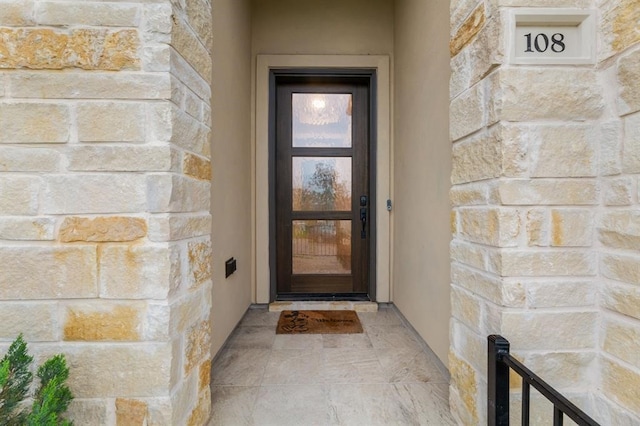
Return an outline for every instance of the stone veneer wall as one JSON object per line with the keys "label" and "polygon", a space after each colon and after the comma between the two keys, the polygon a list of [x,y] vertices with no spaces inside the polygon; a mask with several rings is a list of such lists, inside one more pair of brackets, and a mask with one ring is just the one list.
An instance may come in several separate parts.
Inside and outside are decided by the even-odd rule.
{"label": "stone veneer wall", "polygon": [[[450,362],[452,411],[463,425],[486,423],[486,335],[499,332],[512,342],[512,350],[532,368],[572,398],[604,424],[630,425],[640,423],[640,108],[640,6],[636,0],[464,0],[451,2],[451,139],[453,143],[452,201],[452,309]],[[517,66],[506,64],[504,38],[508,8],[517,7],[581,7],[597,9],[598,64],[589,66]],[[514,379],[514,399],[517,403],[519,383]],[[550,411],[534,419],[550,418]]]}
{"label": "stone veneer wall", "polygon": [[209,0],[137,1],[119,2],[91,1],[0,0],[0,325],[1,349],[22,332],[39,358],[59,351],[67,355],[71,368],[70,385],[76,398],[70,410],[77,424],[204,424],[209,415],[210,327],[211,284],[210,145],[211,6]]}

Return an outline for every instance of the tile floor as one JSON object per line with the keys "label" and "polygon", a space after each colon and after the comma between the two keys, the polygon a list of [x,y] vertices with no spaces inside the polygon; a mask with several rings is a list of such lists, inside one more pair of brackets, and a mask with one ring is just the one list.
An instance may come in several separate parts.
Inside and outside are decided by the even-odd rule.
{"label": "tile floor", "polygon": [[268,312],[267,307],[251,307],[214,361],[212,372],[212,420],[209,426],[275,425],[279,426],[336,425],[456,425],[449,414],[448,399],[448,379],[431,352],[426,349],[410,328],[406,327],[394,307],[381,307],[377,312],[358,313],[364,328],[364,334],[340,335],[275,335],[275,328],[280,312]]}

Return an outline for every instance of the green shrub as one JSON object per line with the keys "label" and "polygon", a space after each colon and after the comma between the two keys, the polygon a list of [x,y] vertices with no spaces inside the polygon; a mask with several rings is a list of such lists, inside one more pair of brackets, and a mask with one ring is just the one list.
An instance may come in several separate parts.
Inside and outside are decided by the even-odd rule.
{"label": "green shrub", "polygon": [[26,343],[20,335],[11,345],[8,352],[0,361],[0,426],[48,426],[71,425],[72,423],[62,417],[73,397],[70,390],[66,385],[69,373],[64,355],[57,355],[49,359],[38,368],[36,375],[39,380],[39,384],[35,392],[30,410],[25,400],[29,397],[29,390],[33,377],[30,368],[33,358],[28,355]]}

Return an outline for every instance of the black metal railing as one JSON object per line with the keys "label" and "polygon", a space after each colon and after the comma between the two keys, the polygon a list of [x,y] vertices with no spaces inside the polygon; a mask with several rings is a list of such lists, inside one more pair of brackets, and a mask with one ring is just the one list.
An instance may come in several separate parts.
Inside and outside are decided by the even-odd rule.
{"label": "black metal railing", "polygon": [[509,376],[510,368],[522,378],[522,426],[528,426],[530,414],[530,391],[531,385],[536,389],[553,404],[553,426],[563,426],[564,415],[568,416],[580,426],[599,426],[599,424],[567,399],[516,359],[510,355],[510,343],[504,337],[497,335],[489,335],[488,340],[488,426],[509,426],[509,395],[510,391]]}

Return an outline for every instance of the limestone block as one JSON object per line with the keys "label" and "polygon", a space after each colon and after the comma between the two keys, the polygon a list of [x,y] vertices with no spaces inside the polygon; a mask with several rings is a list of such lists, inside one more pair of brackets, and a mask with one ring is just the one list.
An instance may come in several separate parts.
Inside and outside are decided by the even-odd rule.
{"label": "limestone block", "polygon": [[530,150],[531,172],[531,177],[594,177],[597,173],[597,139],[591,136],[594,132],[592,126],[564,126],[542,126],[538,128],[538,137],[533,139]]}
{"label": "limestone block", "polygon": [[167,425],[171,424],[172,411],[171,401],[170,397],[165,397],[161,398],[155,398],[146,400],[148,404],[149,425]]}
{"label": "limestone block", "polygon": [[173,135],[173,111],[175,107],[170,101],[159,101],[146,104],[147,116],[146,130],[147,136],[149,142],[170,142]]}
{"label": "limestone block", "polygon": [[463,410],[454,410],[459,413],[465,412],[472,424],[480,424],[478,417],[478,404],[477,397],[479,384],[476,371],[466,362],[460,358],[450,349],[449,356],[449,361],[448,365],[451,376],[451,386],[459,396]]}
{"label": "limestone block", "polygon": [[606,425],[635,426],[634,425],[640,424],[640,415],[624,409],[619,405],[609,400],[606,396],[600,393],[593,396],[593,418],[601,424]]}
{"label": "limestone block", "polygon": [[451,101],[450,108],[450,137],[452,141],[456,141],[467,135],[472,133],[482,128],[485,124],[483,87],[481,84],[477,84]]}
{"label": "limestone block", "polygon": [[67,417],[74,420],[74,424],[83,425],[89,425],[108,424],[109,415],[107,405],[112,403],[111,401],[103,399],[82,399],[74,397],[67,410]]}
{"label": "limestone block", "polygon": [[636,210],[627,210],[625,211],[614,211],[605,213],[600,219],[598,226],[599,239],[605,246],[613,248],[631,250],[637,253],[640,249],[640,212]]}
{"label": "limestone block", "polygon": [[78,132],[79,141],[86,142],[137,142],[145,140],[145,113],[144,104],[138,103],[104,102],[93,102],[89,103],[80,103],[77,108]]}
{"label": "limestone block", "polygon": [[77,1],[40,1],[37,5],[35,13],[36,22],[40,25],[58,26],[79,25],[111,27],[138,27],[140,20],[140,9],[136,4],[108,3],[96,3]]}
{"label": "limestone block", "polygon": [[616,175],[622,173],[622,138],[623,130],[620,120],[603,123],[600,130],[600,174],[607,176]]}
{"label": "limestone block", "polygon": [[206,0],[186,0],[186,7],[185,9],[189,26],[194,30],[201,42],[207,50],[211,51],[213,38],[213,32],[211,16],[211,3]]}
{"label": "limestone block", "polygon": [[607,283],[606,287],[602,289],[601,306],[603,307],[640,320],[640,289],[637,285],[621,284]]}
{"label": "limestone block", "polygon": [[452,206],[465,206],[487,204],[488,202],[488,192],[487,187],[483,182],[478,184],[454,185],[450,190],[449,196]]}
{"label": "limestone block", "polygon": [[18,102],[16,103],[4,103],[0,104],[0,139],[0,143],[65,143],[69,140],[70,126],[71,119],[68,106],[63,104]]}
{"label": "limestone block", "polygon": [[640,88],[637,83],[640,79],[640,49],[636,49],[628,54],[621,57],[618,62],[617,71],[617,78],[620,89],[620,95],[617,99],[618,105],[618,110],[621,115],[639,111],[640,109]]}
{"label": "limestone block", "polygon": [[206,151],[209,144],[209,129],[197,120],[184,112],[174,107],[172,111],[171,123],[172,127],[171,142],[189,151],[209,157]]}
{"label": "limestone block", "polygon": [[527,304],[530,308],[582,307],[587,306],[595,306],[596,296],[596,287],[593,281],[588,280],[558,279],[542,280],[537,278],[533,280],[525,282],[524,285],[526,290]]}
{"label": "limestone block", "polygon": [[603,181],[603,201],[606,206],[630,206],[633,201],[634,180],[630,177],[622,177],[624,178],[611,179]]}
{"label": "limestone block", "polygon": [[4,0],[0,9],[0,26],[23,26],[32,25],[34,22],[32,17],[34,5],[34,0]]}
{"label": "limestone block", "polygon": [[184,374],[189,375],[194,368],[198,367],[201,363],[210,358],[211,330],[211,326],[209,321],[205,320],[193,326],[189,329],[186,337],[185,352]]}
{"label": "limestone block", "polygon": [[564,180],[540,179],[535,179],[531,180],[521,179],[518,180],[512,179],[499,182],[498,191],[501,203],[505,205],[593,205],[598,203],[598,190],[597,183],[593,180],[584,179],[576,180],[562,179]]}
{"label": "limestone block", "polygon": [[173,289],[177,288],[180,282],[180,271],[181,265],[178,247],[173,245],[118,245],[104,246],[100,253],[100,297],[116,299],[122,298],[133,299],[165,299]]}
{"label": "limestone block", "polygon": [[116,398],[115,402],[116,414],[116,425],[146,425],[149,419],[148,405],[145,401],[134,399]]}
{"label": "limestone block", "polygon": [[480,296],[496,304],[501,304],[502,300],[501,286],[501,282],[499,278],[491,274],[479,272],[457,264],[452,264],[451,271],[452,283],[460,286],[466,289],[472,293]]}
{"label": "limestone block", "polygon": [[529,126],[514,125],[505,123],[498,126],[502,143],[502,176],[509,177],[529,177],[530,149],[533,144],[531,130]]}
{"label": "limestone block", "polygon": [[193,92],[209,105],[211,94],[211,87],[210,82],[200,75],[191,65],[172,44],[173,48],[170,53],[171,74],[176,77],[175,82],[185,86],[187,88]]}
{"label": "limestone block", "polygon": [[597,71],[574,68],[551,68],[537,69],[512,67],[500,70],[489,77],[487,90],[489,90],[489,124],[501,120],[518,122],[539,120],[570,121],[580,121],[600,118],[604,109],[603,90],[597,79]]}
{"label": "limestone block", "polygon": [[154,213],[169,212],[185,212],[208,211],[210,203],[210,183],[172,174],[154,174],[147,177],[148,181],[147,198],[149,205],[149,210]]}
{"label": "limestone block", "polygon": [[[502,306],[509,307],[519,307],[524,308],[526,303],[526,294],[524,286],[521,279],[517,278],[508,278],[503,281],[501,288],[502,302]],[[486,332],[489,329],[485,329]]]}
{"label": "limestone block", "polygon": [[183,19],[173,19],[173,24],[171,32],[171,46],[179,53],[180,53],[195,71],[206,81],[211,83],[211,77],[212,63],[210,54],[197,36],[192,31]]}
{"label": "limestone block", "polygon": [[[204,293],[209,286],[205,285],[196,291],[184,294],[169,306],[170,312],[170,322],[169,332],[183,334],[187,329],[207,315],[211,307],[207,303],[207,298],[208,294]],[[150,306],[150,309],[162,310],[166,308],[159,305],[157,306]]]}
{"label": "limestone block", "polygon": [[620,52],[640,41],[640,32],[637,30],[640,17],[640,12],[636,0],[602,0],[598,3],[600,14],[599,13],[600,21],[597,25],[600,30],[600,40],[602,44],[599,48],[598,57],[600,61],[605,59],[618,52]]}
{"label": "limestone block", "polygon": [[460,232],[462,237],[469,241],[497,247],[512,247],[517,246],[521,228],[520,223],[519,212],[516,210],[500,208],[463,208],[458,210],[460,225]]}
{"label": "limestone block", "polygon": [[454,286],[451,290],[451,308],[452,316],[474,329],[480,324],[481,312],[481,304],[479,298],[468,292],[460,288]]}
{"label": "limestone block", "polygon": [[[501,332],[510,342],[512,347],[522,350],[534,350],[539,351],[548,350],[553,351],[577,349],[594,349],[596,342],[598,313],[589,311],[574,311],[564,312],[547,312],[543,313],[527,312],[504,312],[502,316],[502,328]],[[553,333],[548,332],[553,329]]]}
{"label": "limestone block", "polygon": [[142,51],[142,66],[144,71],[155,72],[166,72],[170,71],[170,47],[167,45],[145,46]]}
{"label": "limestone block", "polygon": [[450,43],[450,53],[451,57],[455,57],[461,50],[469,44],[483,27],[486,21],[486,17],[484,3],[480,3],[472,13],[466,19],[451,38]]}
{"label": "limestone block", "polygon": [[209,419],[211,412],[211,391],[208,386],[200,391],[200,393],[196,407],[192,411],[187,421],[187,426],[198,426],[206,424]]}
{"label": "limestone block", "polygon": [[184,111],[190,115],[200,121],[200,105],[201,101],[192,91],[188,90],[185,94]]}
{"label": "limestone block", "polygon": [[43,194],[43,209],[45,213],[56,214],[72,214],[95,213],[99,214],[118,213],[134,213],[146,211],[145,188],[145,176],[133,174],[78,174],[65,175],[51,175],[47,177]]}
{"label": "limestone block", "polygon": [[199,368],[199,389],[201,392],[210,386],[212,361],[208,359],[201,364]]}
{"label": "limestone block", "polygon": [[597,368],[597,357],[595,352],[554,352],[531,353],[527,354],[523,357],[524,364],[556,389],[580,387],[584,389],[588,388],[593,384],[594,378],[591,372]]}
{"label": "limestone block", "polygon": [[549,223],[547,211],[543,209],[531,209],[526,212],[526,219],[527,245],[530,246],[549,246]]}
{"label": "limestone block", "polygon": [[212,278],[212,251],[211,242],[208,238],[206,241],[189,242],[187,245],[188,267],[188,279],[190,288],[198,287]]}
{"label": "limestone block", "polygon": [[551,245],[558,247],[587,247],[593,245],[593,237],[594,223],[593,214],[590,210],[578,209],[551,209]]}
{"label": "limestone block", "polygon": [[164,241],[172,241],[208,235],[211,233],[212,222],[212,218],[210,214],[183,215],[173,215],[162,214],[152,215],[149,219],[149,239],[153,241],[163,242]]}
{"label": "limestone block", "polygon": [[603,276],[615,280],[632,284],[640,285],[640,256],[637,252],[632,255],[610,254],[604,254],[601,256],[600,269]]}
{"label": "limestone block", "polygon": [[479,1],[477,0],[461,0],[456,2],[450,2],[450,35],[452,36],[456,34],[461,25],[466,21],[471,13],[477,8]]}
{"label": "limestone block", "polygon": [[[12,73],[8,76],[13,96],[22,98],[63,99],[112,99],[116,93],[119,99],[133,99],[137,100],[154,99],[169,99],[171,94],[170,79],[166,73],[130,73],[126,72],[110,73],[41,73],[23,71],[19,73]],[[60,122],[56,122],[56,127],[59,132]]]}
{"label": "limestone block", "polygon": [[629,410],[636,413],[640,412],[640,374],[637,370],[633,370],[604,357],[602,360],[602,391],[610,398]]}
{"label": "limestone block", "polygon": [[68,169],[75,171],[128,171],[133,172],[156,171],[171,171],[178,168],[177,160],[178,154],[168,146],[158,145],[147,145],[139,146],[135,145],[123,146],[89,146],[83,145],[81,146],[73,146],[68,152]]}
{"label": "limestone block", "polygon": [[515,277],[520,276],[524,277],[531,276],[539,277],[550,276],[591,276],[595,275],[597,271],[595,254],[590,252],[574,250],[562,250],[564,251],[550,250],[524,251],[520,250],[506,250],[501,253],[501,275]]}
{"label": "limestone block", "polygon": [[68,341],[139,341],[142,333],[142,319],[146,306],[143,302],[128,303],[100,301],[64,304],[62,315],[63,323],[63,340]]}
{"label": "limestone block", "polygon": [[142,395],[152,397],[168,396],[170,390],[169,381],[172,358],[170,343],[142,343],[138,342],[134,344],[92,343],[87,344],[65,345],[64,350],[70,369],[69,385],[76,398],[103,398],[107,397],[134,398]]}
{"label": "limestone block", "polygon": [[481,246],[474,244],[470,244],[464,241],[455,238],[451,243],[450,248],[450,252],[452,261],[475,267],[482,270],[486,269],[486,249]]}
{"label": "limestone block", "polygon": [[619,321],[612,318],[604,321],[603,327],[604,331],[604,340],[603,349],[608,353],[616,357],[637,368],[640,368],[640,326],[637,322],[633,323],[629,321]]}
{"label": "limestone block", "polygon": [[147,226],[145,219],[134,217],[122,217],[114,216],[112,217],[97,217],[93,218],[77,217],[69,217],[65,218],[59,229],[59,237],[61,241],[66,242],[84,241],[101,242],[121,242],[132,241],[146,236]]}
{"label": "limestone block", "polygon": [[624,122],[624,133],[622,161],[623,173],[640,173],[640,113],[637,113],[630,116],[625,117]]}
{"label": "limestone block", "polygon": [[25,29],[0,28],[0,52],[11,52],[0,55],[0,68],[11,69],[27,68],[32,69],[46,69],[59,70],[67,68],[78,68],[88,70],[107,70],[114,71],[128,69],[135,70],[139,69],[139,60],[138,55],[139,39],[137,30],[131,29],[108,30],[83,28],[67,31],[37,27]]}
{"label": "limestone block", "polygon": [[485,369],[487,364],[487,345],[486,336],[479,334],[477,330],[479,323],[475,324],[474,327],[469,327],[454,317],[451,320],[451,346],[463,359],[467,360],[474,369],[481,371]]}
{"label": "limestone block", "polygon": [[450,231],[452,235],[452,236],[457,237],[458,229],[458,212],[454,210],[453,209],[450,213]]}
{"label": "limestone block", "polygon": [[169,40],[169,37],[161,37],[170,34],[172,27],[172,14],[173,12],[171,4],[167,3],[148,3],[143,5],[143,19],[142,28],[145,34],[145,40],[152,40],[160,42]]}
{"label": "limestone block", "polygon": [[60,170],[61,157],[60,153],[56,150],[44,148],[20,148],[16,147],[0,146],[0,172],[10,172],[14,171],[21,172],[54,172]]}
{"label": "limestone block", "polygon": [[73,246],[12,246],[0,247],[0,265],[3,265],[3,272],[0,276],[0,299],[15,299],[22,300],[27,299],[86,298],[97,297],[98,293],[97,289],[96,248],[92,245],[75,245]]}
{"label": "limestone block", "polygon": [[49,241],[55,239],[55,226],[56,222],[54,218],[50,217],[5,217],[0,217],[0,239],[22,241]]}
{"label": "limestone block", "polygon": [[562,7],[587,8],[591,6],[591,0],[491,0],[491,4],[495,7],[553,7],[551,8]]}
{"label": "limestone block", "polygon": [[452,170],[451,179],[453,184],[458,184],[471,182],[494,178],[500,176],[502,169],[502,160],[501,137],[496,131],[490,131],[475,135],[469,139],[458,142],[453,145],[452,160]]}
{"label": "limestone block", "polygon": [[37,215],[39,194],[41,183],[40,179],[33,176],[11,175],[0,175],[0,194],[3,194],[0,198],[0,215]]}
{"label": "limestone block", "polygon": [[209,106],[205,103],[201,103],[202,114],[201,117],[201,122],[210,128],[212,125],[212,115],[210,106]]}
{"label": "limestone block", "polygon": [[[0,332],[0,339],[8,341],[13,341],[21,332],[27,341],[54,341],[58,339],[58,326],[57,303],[53,302],[3,302],[0,306],[0,324],[2,324]],[[19,283],[13,283],[14,285],[19,287]]]}
{"label": "limestone block", "polygon": [[191,374],[181,383],[173,393],[171,403],[173,408],[172,413],[171,425],[186,425],[192,410],[196,405],[198,400],[197,374]]}
{"label": "limestone block", "polygon": [[207,159],[187,153],[184,153],[183,158],[182,170],[185,175],[193,177],[200,180],[211,181],[212,177],[212,173],[211,162]]}

